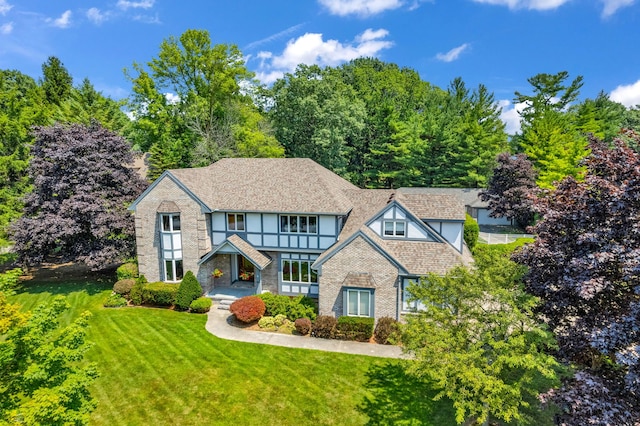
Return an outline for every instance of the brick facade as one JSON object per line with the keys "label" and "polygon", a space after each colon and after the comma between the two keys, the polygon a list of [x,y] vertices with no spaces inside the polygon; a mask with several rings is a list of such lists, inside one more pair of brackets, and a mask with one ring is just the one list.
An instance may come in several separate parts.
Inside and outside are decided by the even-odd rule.
{"label": "brick facade", "polygon": [[324,262],[319,280],[320,295],[319,300],[319,311],[321,315],[340,316],[344,314],[343,299],[343,286],[348,273],[370,273],[375,283],[374,294],[374,313],[375,317],[389,316],[397,319],[399,310],[398,268],[360,236],[358,236],[330,258]]}
{"label": "brick facade", "polygon": [[[150,282],[163,280],[163,270],[160,235],[160,215],[157,210],[163,201],[173,201],[180,211],[170,213],[179,213],[181,222],[181,236],[183,255],[183,266],[184,272],[191,271],[201,280],[207,271],[201,271],[197,261],[211,249],[210,233],[209,229],[210,225],[206,215],[202,213],[200,205],[169,178],[164,177],[149,194],[140,201],[136,208],[135,221],[138,262],[140,271]],[[212,270],[207,273],[210,276]]]}

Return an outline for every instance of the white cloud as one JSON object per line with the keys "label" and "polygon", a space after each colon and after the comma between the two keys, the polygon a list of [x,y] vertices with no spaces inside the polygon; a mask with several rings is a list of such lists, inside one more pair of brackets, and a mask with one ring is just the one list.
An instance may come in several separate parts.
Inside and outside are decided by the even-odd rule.
{"label": "white cloud", "polygon": [[634,4],[635,0],[602,0],[603,6],[602,17],[608,17],[616,13],[618,9],[630,6]]}
{"label": "white cloud", "polygon": [[174,105],[180,102],[180,96],[176,94],[170,93],[165,93],[164,95],[166,100],[168,104],[173,105]]}
{"label": "white cloud", "polygon": [[5,15],[12,9],[13,5],[11,5],[6,1],[8,0],[0,0],[0,14],[4,16]]}
{"label": "white cloud", "polygon": [[379,52],[392,46],[392,41],[384,40],[388,35],[388,31],[383,29],[377,30],[368,29],[356,37],[353,43],[342,43],[336,40],[323,40],[323,35],[318,33],[307,33],[295,39],[290,40],[281,55],[275,55],[270,52],[259,52],[258,57],[261,61],[257,75],[262,82],[268,84],[280,77],[286,72],[292,72],[300,64],[328,66],[335,66],[341,63],[363,56],[369,57],[376,56]]}
{"label": "white cloud", "polygon": [[378,14],[388,10],[396,9],[400,7],[404,4],[404,0],[319,0],[319,3],[329,10],[330,13],[339,16],[356,15],[364,17]]}
{"label": "white cloud", "polygon": [[549,10],[558,8],[572,0],[471,0],[477,3],[481,3],[494,5],[507,6],[508,8],[513,10],[518,9],[541,10]]}
{"label": "white cloud", "polygon": [[47,22],[50,22],[53,26],[64,29],[64,28],[68,28],[71,23],[71,18],[72,14],[71,10],[66,10],[59,18],[55,19],[50,19],[52,18],[47,19]]}
{"label": "white cloud", "polygon": [[470,47],[470,44],[466,43],[452,49],[446,53],[438,53],[435,58],[446,63],[451,62],[458,59],[461,54]]}
{"label": "white cloud", "polygon": [[6,35],[11,33],[13,30],[13,22],[8,22],[10,23],[7,23],[0,25],[0,34]]}
{"label": "white cloud", "polygon": [[517,134],[520,130],[520,114],[528,104],[524,103],[518,103],[513,105],[511,101],[507,100],[499,100],[497,105],[503,109],[500,115],[500,119],[504,122],[506,126],[505,130],[507,134],[512,135]]}
{"label": "white cloud", "polygon": [[622,104],[628,107],[634,107],[640,104],[640,79],[634,83],[629,85],[621,85],[617,87],[612,91],[610,95],[610,99],[614,101]]}
{"label": "white cloud", "polygon": [[158,15],[159,14],[157,14],[153,16],[151,15],[137,15],[132,18],[133,20],[144,23],[149,24],[160,24],[162,23]]}
{"label": "white cloud", "polygon": [[131,8],[134,9],[148,9],[154,6],[155,0],[142,0],[138,1],[118,0],[116,6],[123,10],[127,10]]}
{"label": "white cloud", "polygon": [[98,25],[108,19],[108,13],[101,13],[100,9],[93,7],[95,8],[90,8],[86,13],[87,18],[94,23]]}

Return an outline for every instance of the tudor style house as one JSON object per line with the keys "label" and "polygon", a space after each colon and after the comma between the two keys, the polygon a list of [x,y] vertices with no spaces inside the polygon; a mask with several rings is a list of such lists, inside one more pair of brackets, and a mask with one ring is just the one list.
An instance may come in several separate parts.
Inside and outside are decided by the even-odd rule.
{"label": "tudor style house", "polygon": [[310,159],[270,159],[226,158],[206,167],[165,171],[129,208],[135,212],[137,251],[140,272],[150,281],[178,282],[188,269],[196,275],[206,293],[214,288],[238,285],[251,288],[258,294],[265,291],[292,296],[302,294],[317,298],[320,314],[400,318],[402,314],[413,309],[405,290],[410,281],[431,272],[443,274],[455,266],[473,261],[463,240],[464,207],[457,197],[444,194],[427,194],[415,189],[389,190],[360,189]]}

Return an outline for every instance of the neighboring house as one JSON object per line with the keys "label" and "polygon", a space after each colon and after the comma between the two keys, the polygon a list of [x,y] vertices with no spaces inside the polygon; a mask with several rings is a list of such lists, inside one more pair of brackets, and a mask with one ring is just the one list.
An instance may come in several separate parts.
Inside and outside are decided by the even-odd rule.
{"label": "neighboring house", "polygon": [[[456,265],[470,263],[472,259],[463,241],[464,207],[455,196],[439,194],[425,194],[411,190],[366,190],[360,189],[309,159],[268,159],[228,158],[202,168],[169,170],[162,174],[130,207],[135,213],[138,262],[140,271],[150,281],[178,282],[187,270],[194,272],[206,293],[216,287],[243,285],[259,293],[264,291],[293,296],[301,294],[317,298],[320,313],[337,316],[345,315],[398,318],[412,308],[405,290],[410,281],[431,272],[443,274]],[[216,278],[212,274],[217,268],[223,275]]]}
{"label": "neighboring house", "polygon": [[440,195],[445,194],[456,196],[464,205],[467,213],[475,219],[479,225],[488,225],[509,226],[514,224],[514,220],[505,217],[495,218],[490,216],[491,211],[487,202],[481,200],[479,195],[482,189],[474,188],[400,188],[399,191],[407,191],[414,194],[436,194]]}

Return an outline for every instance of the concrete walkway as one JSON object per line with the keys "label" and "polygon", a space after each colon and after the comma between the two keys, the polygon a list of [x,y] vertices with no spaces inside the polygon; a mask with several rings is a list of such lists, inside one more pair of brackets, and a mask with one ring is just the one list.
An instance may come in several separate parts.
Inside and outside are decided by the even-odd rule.
{"label": "concrete walkway", "polygon": [[289,335],[272,332],[267,332],[247,330],[231,325],[231,315],[228,311],[219,309],[214,305],[208,314],[208,319],[206,325],[206,330],[218,337],[223,339],[261,344],[335,352],[390,358],[410,358],[403,354],[400,347],[392,345],[384,345],[328,339],[323,339],[306,336]]}

